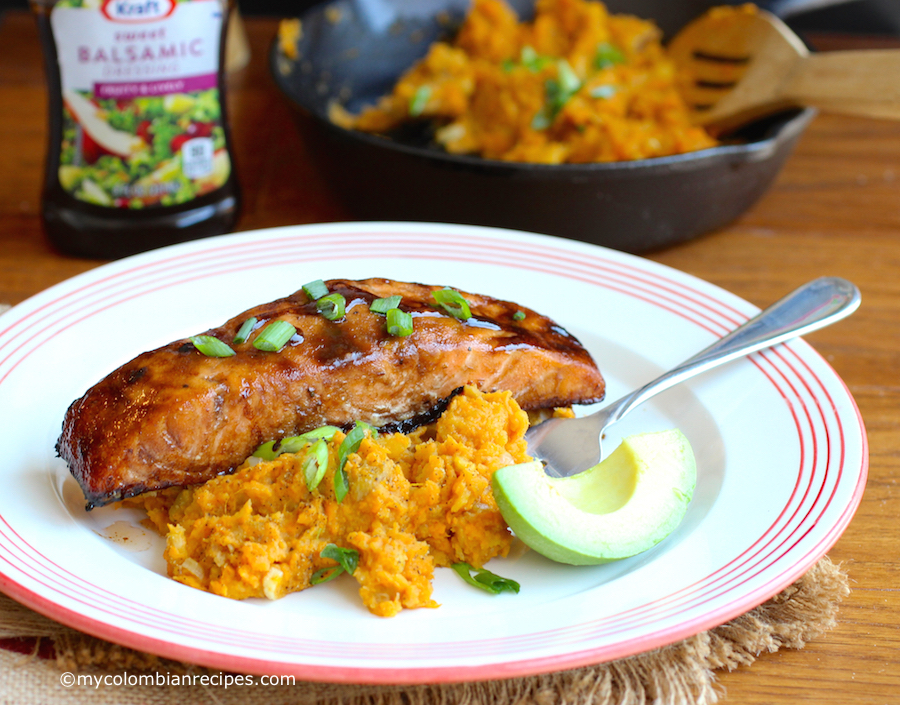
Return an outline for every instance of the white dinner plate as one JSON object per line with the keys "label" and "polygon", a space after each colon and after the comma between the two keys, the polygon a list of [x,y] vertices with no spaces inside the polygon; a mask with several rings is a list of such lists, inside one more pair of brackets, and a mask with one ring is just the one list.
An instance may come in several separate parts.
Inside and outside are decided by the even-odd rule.
{"label": "white dinner plate", "polygon": [[686,518],[673,534],[646,554],[604,566],[572,567],[553,563],[532,552],[490,562],[490,570],[521,583],[521,593],[492,595],[472,589],[448,569],[437,569],[433,592],[440,608],[408,610],[389,620],[367,613],[349,576],[278,600],[233,601],[187,587],[166,578],[161,539],[141,527],[136,511],[105,508],[85,513],[81,493],[54,449],[66,407],[105,374],[143,351],[218,325],[246,308],[293,292],[312,279],[384,277],[452,286],[520,303],[550,316],[578,337],[593,354],[608,382],[608,399],[616,398],[697,352],[758,311],[754,306],[708,283],[644,259],[573,241],[495,229],[416,223],[360,223],[289,227],[226,236],[161,249],[99,267],[44,291],[0,316],[0,589],[52,619],[106,639],[157,654],[236,672],[295,675],[299,679],[369,683],[441,682],[520,676],[611,660],[667,644],[722,623],[764,602],[809,569],[838,539],[860,502],[867,471],[867,443],[861,418],[847,387],[818,353],[799,340],[731,363],[657,397],[621,421],[606,442],[609,451],[623,434],[680,427],[691,441],[698,463],[698,485]]}

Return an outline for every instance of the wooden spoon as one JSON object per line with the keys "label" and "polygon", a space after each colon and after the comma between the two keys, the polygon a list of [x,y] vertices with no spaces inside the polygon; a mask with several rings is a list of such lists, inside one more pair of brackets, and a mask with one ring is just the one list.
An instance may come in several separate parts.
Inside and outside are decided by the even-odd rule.
{"label": "wooden spoon", "polygon": [[791,107],[815,107],[828,112],[878,118],[900,119],[900,50],[869,50],[810,53],[800,39],[776,16],[750,5],[714,8],[682,29],[669,43],[669,53],[686,76],[683,91],[697,123],[725,131],[772,113]]}

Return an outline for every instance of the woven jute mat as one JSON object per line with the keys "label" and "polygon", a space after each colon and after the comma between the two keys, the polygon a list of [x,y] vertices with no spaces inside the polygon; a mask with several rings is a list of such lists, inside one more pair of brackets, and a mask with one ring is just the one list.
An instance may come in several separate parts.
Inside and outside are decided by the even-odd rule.
{"label": "woven jute mat", "polygon": [[[753,610],[725,624],[666,647],[613,662],[544,675],[488,682],[416,686],[367,686],[300,682],[290,685],[223,688],[221,672],[163,659],[106,642],[58,624],[0,595],[0,639],[21,638],[34,647],[31,655],[0,651],[0,703],[31,705],[37,703],[143,705],[634,705],[703,705],[720,700],[715,681],[715,671],[751,664],[759,654],[785,648],[800,649],[835,625],[838,605],[849,592],[847,574],[826,556],[795,583]],[[141,675],[153,674],[154,684],[115,685],[130,679],[132,683]],[[201,675],[219,676],[204,682]]]}

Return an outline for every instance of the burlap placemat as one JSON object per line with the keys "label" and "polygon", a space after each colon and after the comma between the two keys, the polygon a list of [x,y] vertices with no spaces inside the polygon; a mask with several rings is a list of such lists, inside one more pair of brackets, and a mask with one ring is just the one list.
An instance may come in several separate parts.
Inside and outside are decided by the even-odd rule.
{"label": "burlap placemat", "polygon": [[[664,648],[609,663],[545,675],[490,682],[419,686],[364,686],[299,682],[293,685],[224,688],[219,682],[202,683],[201,675],[223,675],[219,672],[163,659],[96,639],[54,622],[0,594],[0,639],[29,638],[30,655],[0,651],[0,703],[31,705],[35,703],[145,705],[489,705],[704,705],[718,701],[715,671],[751,664],[759,654],[786,648],[799,649],[835,625],[839,602],[849,593],[848,576],[826,556],[801,578],[761,606],[723,625]],[[115,680],[135,679],[139,674],[159,674],[158,684],[116,685]],[[171,678],[197,675],[188,686]],[[82,676],[82,683],[64,687],[62,681]]]}

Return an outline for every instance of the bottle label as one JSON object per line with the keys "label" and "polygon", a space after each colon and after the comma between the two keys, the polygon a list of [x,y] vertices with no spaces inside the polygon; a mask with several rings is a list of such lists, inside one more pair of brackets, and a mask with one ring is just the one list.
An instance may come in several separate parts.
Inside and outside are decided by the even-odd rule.
{"label": "bottle label", "polygon": [[50,19],[58,53],[63,103],[59,182],[65,190],[80,200],[107,207],[140,208],[178,205],[223,186],[232,169],[225,141],[218,84],[220,44],[224,7],[222,0],[61,0],[52,10]]}

